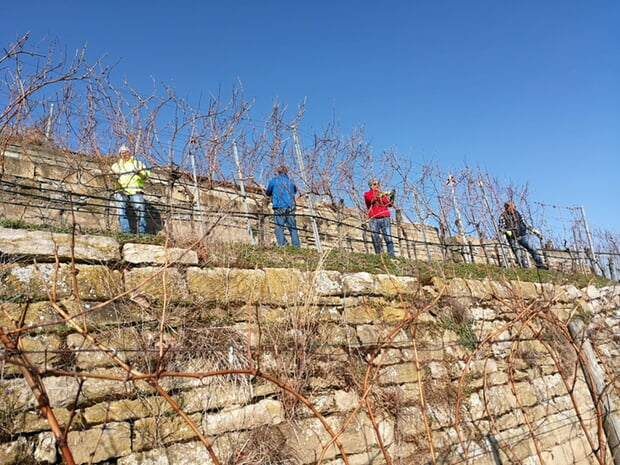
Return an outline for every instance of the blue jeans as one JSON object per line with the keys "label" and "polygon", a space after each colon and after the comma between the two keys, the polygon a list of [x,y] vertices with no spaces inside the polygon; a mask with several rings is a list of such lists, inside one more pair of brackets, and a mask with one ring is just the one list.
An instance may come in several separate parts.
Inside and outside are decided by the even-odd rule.
{"label": "blue jeans", "polygon": [[395,256],[394,247],[391,235],[391,221],[390,217],[382,217],[378,218],[370,218],[369,222],[373,246],[376,254],[381,253],[382,245],[382,239],[386,241],[387,251],[390,256]]}
{"label": "blue jeans", "polygon": [[132,233],[127,215],[127,210],[128,204],[131,206],[136,216],[138,228],[138,233],[143,234],[147,232],[146,209],[146,205],[143,193],[138,193],[129,195],[119,192],[115,192],[115,198],[116,210],[119,220],[120,228],[123,233]]}
{"label": "blue jeans", "polygon": [[525,256],[517,246],[517,243],[529,252],[533,259],[537,267],[544,266],[543,259],[539,253],[534,241],[534,234],[526,234],[520,237],[516,241],[513,236],[508,237],[509,244],[519,263],[522,268],[527,268],[528,264]]}
{"label": "blue jeans", "polygon": [[275,233],[277,244],[284,247],[287,243],[284,232],[284,228],[287,228],[291,237],[291,242],[294,247],[300,247],[300,242],[297,228],[295,214],[294,215],[295,208],[274,208],[274,213]]}

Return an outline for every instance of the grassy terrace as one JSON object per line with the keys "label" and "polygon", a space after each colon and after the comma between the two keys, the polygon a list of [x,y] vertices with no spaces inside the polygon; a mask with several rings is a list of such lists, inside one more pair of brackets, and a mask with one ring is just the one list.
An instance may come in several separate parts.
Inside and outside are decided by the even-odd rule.
{"label": "grassy terrace", "polygon": [[[580,288],[589,285],[600,287],[618,284],[601,276],[562,273],[551,270],[525,269],[508,269],[491,265],[477,264],[428,262],[384,255],[344,252],[333,250],[325,250],[322,254],[311,248],[275,247],[263,247],[246,244],[211,242],[208,238],[199,249],[200,258],[209,266],[240,268],[292,268],[306,270],[322,269],[349,272],[388,273],[398,275],[414,276],[424,281],[432,277],[477,279],[508,280],[562,284],[572,284]],[[136,235],[95,231],[88,231],[89,234],[113,237],[121,243],[134,242],[165,245],[165,237],[158,235]],[[70,234],[70,230],[43,226],[5,220],[0,222],[0,226],[8,228],[46,231]],[[181,247],[188,244],[170,244]]]}
{"label": "grassy terrace", "polygon": [[516,280],[534,282],[549,282],[557,284],[572,284],[581,288],[590,284],[599,287],[618,284],[601,276],[562,273],[550,270],[526,269],[508,269],[496,266],[479,264],[428,262],[384,255],[357,253],[342,253],[335,250],[326,250],[322,254],[312,249],[299,249],[291,247],[259,247],[242,244],[217,244],[203,256],[207,263],[217,266],[244,268],[295,268],[305,270],[320,269],[355,272],[386,273],[398,275],[414,276],[424,281],[432,277],[478,279],[488,278],[494,280]]}

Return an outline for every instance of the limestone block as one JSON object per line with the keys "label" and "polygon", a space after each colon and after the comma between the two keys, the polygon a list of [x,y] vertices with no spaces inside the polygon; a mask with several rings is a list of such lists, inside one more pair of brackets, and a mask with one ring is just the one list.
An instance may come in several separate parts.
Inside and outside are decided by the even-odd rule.
{"label": "limestone block", "polygon": [[352,344],[357,343],[356,336],[356,329],[349,326],[337,326],[332,328],[332,331],[330,332],[329,339],[330,344],[338,345],[342,345],[346,346]]}
{"label": "limestone block", "polygon": [[506,430],[502,432],[502,435],[509,438],[520,438],[520,441],[513,441],[510,448],[505,450],[501,448],[499,451],[501,463],[511,463],[535,464],[539,463],[538,460],[531,462],[528,458],[536,455],[536,448],[533,442],[529,436],[531,434],[527,427],[524,425],[518,427]]}
{"label": "limestone block", "polygon": [[[431,439],[433,443],[436,450],[442,448],[449,448],[460,441],[457,432],[453,427],[447,429],[433,430],[431,432]],[[475,444],[472,444],[472,446],[477,448]]]}
{"label": "limestone block", "polygon": [[76,183],[79,181],[77,172],[74,166],[68,164],[52,164],[48,162],[43,163],[37,163],[35,167],[35,172],[34,174],[35,178],[46,179],[70,183]]}
{"label": "limestone block", "polygon": [[398,410],[396,417],[396,422],[395,429],[403,436],[403,440],[408,441],[415,441],[420,435],[424,433],[425,429],[421,408],[417,406],[408,406]]}
{"label": "limestone block", "polygon": [[357,327],[356,333],[359,340],[363,345],[372,345],[376,344],[382,340],[380,335],[379,330],[375,325],[369,324],[364,324]]}
{"label": "limestone block", "polygon": [[590,299],[598,299],[602,297],[602,292],[597,288],[594,286],[590,285],[585,288],[585,292],[586,296]]}
{"label": "limestone block", "polygon": [[199,442],[187,442],[180,444],[172,445],[166,448],[157,448],[142,452],[133,453],[118,460],[118,465],[194,465],[198,464],[203,465],[214,465],[207,450],[203,444]]}
{"label": "limestone block", "polygon": [[[440,360],[452,358],[456,360],[462,360],[466,359],[471,352],[467,348],[463,347],[459,342],[458,344],[458,338],[456,334],[452,332],[446,332],[446,335],[443,339],[443,345],[444,347],[442,356],[440,356]],[[456,369],[456,376],[459,377],[459,374],[462,369],[458,362],[454,365]]]}
{"label": "limestone block", "polygon": [[472,294],[470,289],[468,285],[468,281],[464,279],[460,278],[452,278],[448,283],[447,288],[445,294],[452,297],[468,297]]}
{"label": "limestone block", "polygon": [[245,404],[251,401],[252,392],[249,386],[246,387],[217,378],[217,381],[210,382],[208,386],[194,388],[190,391],[184,391],[179,394],[179,401],[185,412],[189,413],[200,412],[217,409],[224,408],[228,406]]}
{"label": "limestone block", "polygon": [[[194,441],[170,445],[164,448],[158,448],[142,452],[134,453],[118,460],[118,465],[199,465],[215,465],[206,447],[200,442]],[[252,437],[250,432],[236,432],[235,433],[220,435],[212,440],[211,448],[218,460],[218,464],[232,463],[238,458],[238,454],[246,448],[252,448]]]}
{"label": "limestone block", "polygon": [[190,295],[184,274],[179,270],[174,268],[144,267],[124,271],[125,288],[135,295],[142,295],[152,301],[166,301],[174,303],[186,302],[189,301]]}
{"label": "limestone block", "polygon": [[255,404],[250,405],[243,407],[226,409],[218,413],[204,415],[202,425],[205,432],[210,435],[216,435],[237,430],[245,430],[267,425],[276,425],[284,421],[284,410],[283,406],[280,402],[269,399],[265,399]]}
{"label": "limestone block", "polygon": [[383,274],[375,275],[374,288],[375,292],[385,297],[392,297],[408,295],[415,295],[419,290],[419,283],[417,279],[413,277],[401,276],[395,276]]}
{"label": "limestone block", "polygon": [[495,416],[500,416],[514,409],[519,408],[516,399],[509,386],[505,385],[501,385],[499,386],[492,386],[485,391],[486,398],[490,413]]}
{"label": "limestone block", "polygon": [[351,325],[362,324],[369,324],[378,319],[378,313],[376,308],[369,306],[358,306],[360,307],[345,308],[343,316],[344,321]]}
{"label": "limestone block", "polygon": [[556,293],[556,285],[552,283],[540,283],[536,282],[538,283],[534,283],[537,289],[538,295],[550,300],[553,298]]}
{"label": "limestone block", "polygon": [[[585,435],[581,424],[572,424],[566,421],[566,412],[549,414],[539,423],[539,427],[537,437],[540,449],[553,449],[557,444],[567,443],[572,439]],[[584,415],[582,419],[586,421],[582,424],[587,427],[587,421],[595,415],[593,411],[591,414]],[[596,431],[596,421],[591,425],[595,427],[589,432]]]}
{"label": "limestone block", "polygon": [[449,379],[450,374],[448,369],[445,363],[437,361],[432,361],[426,365],[429,371],[431,379]]}
{"label": "limestone block", "polygon": [[514,297],[514,294],[510,285],[510,282],[506,281],[489,281],[490,292],[486,297],[494,296],[503,299],[510,299]]}
{"label": "limestone block", "polygon": [[532,384],[538,393],[545,398],[549,398],[566,395],[566,389],[562,381],[561,375],[555,371],[554,373],[548,376],[545,376],[538,378],[532,380]]}
{"label": "limestone block", "polygon": [[[34,332],[39,327],[48,327],[62,322],[61,318],[48,302],[36,302],[20,304],[14,304],[10,302],[2,302],[2,311],[0,311],[0,327],[7,328],[15,328],[16,324],[23,318],[23,327],[32,327]],[[41,328],[41,330],[47,330],[47,328]]]}
{"label": "limestone block", "polygon": [[261,299],[262,302],[274,305],[300,305],[312,299],[316,296],[312,287],[312,281],[309,280],[308,274],[292,269],[266,269],[263,293]]}
{"label": "limestone block", "polygon": [[[284,321],[289,313],[289,309],[285,307],[260,306],[255,310],[255,316],[253,315],[249,317],[257,320],[260,324],[281,322]],[[248,319],[247,310],[244,316],[245,319]]]}
{"label": "limestone block", "polygon": [[437,295],[439,294],[443,295],[447,295],[447,290],[449,283],[448,281],[441,278],[437,276],[433,276],[430,281],[431,281],[430,285],[433,289],[434,290],[433,295]]}
{"label": "limestone block", "polygon": [[[61,265],[57,270],[54,264],[45,264],[21,266],[17,264],[0,265],[0,297],[19,297],[40,300],[48,298],[48,292],[55,288],[57,297],[64,298],[73,294],[73,287],[72,272],[69,265]],[[76,265],[78,292],[81,299],[92,300],[108,299],[120,293],[120,273],[101,265]]]}
{"label": "limestone block", "polygon": [[536,286],[536,283],[519,281],[512,281],[511,284],[515,296],[519,299],[528,300],[532,300],[538,298],[539,296],[538,290]]}
{"label": "limestone block", "polygon": [[342,277],[343,279],[343,291],[345,296],[353,296],[367,294],[365,295],[374,294],[374,277],[370,273],[362,272],[356,273],[343,273]]}
{"label": "limestone block", "polygon": [[22,436],[13,441],[0,444],[0,465],[13,465],[21,463],[25,457],[30,457],[33,455],[34,445]]}
{"label": "limestone block", "polygon": [[61,347],[63,342],[59,335],[48,333],[44,333],[37,336],[38,337],[26,336],[21,338],[21,348],[27,355],[29,361],[41,369],[53,367],[59,360],[60,356],[58,351]]}
{"label": "limestone block", "polygon": [[56,440],[52,432],[46,432],[48,433],[43,433],[37,436],[33,457],[38,463],[56,463],[57,459],[57,455]]}
{"label": "limestone block", "polygon": [[[385,464],[385,458],[383,453],[379,447],[370,447],[362,453],[356,454],[355,453],[347,454],[347,463],[341,457],[334,460],[326,461],[322,461],[320,465],[366,465],[371,464],[376,465]],[[404,464],[408,462],[400,462]]]}
{"label": "limestone block", "polygon": [[84,323],[90,328],[113,325],[125,325],[135,323],[143,324],[157,317],[153,316],[154,309],[151,307],[138,306],[134,303],[127,305],[120,301],[117,301],[105,304],[101,302],[86,301],[82,301],[80,306],[75,300],[67,299],[60,302],[69,315],[75,316],[80,323]]}
{"label": "limestone block", "polygon": [[73,453],[76,464],[91,463],[96,463],[111,459],[128,455],[131,451],[131,426],[127,423],[123,423],[113,422],[101,427],[97,427],[83,431],[70,431],[68,435],[67,442],[69,447]]}
{"label": "limestone block", "polygon": [[[78,274],[77,279],[80,299],[93,300],[93,301],[110,299],[118,295],[122,289],[121,276],[120,271],[112,270],[102,265],[77,265]],[[63,267],[63,271],[67,274],[67,278],[70,273],[68,267]]]}
{"label": "limestone block", "polygon": [[59,376],[57,377],[48,377],[44,378],[44,384],[50,400],[50,404],[53,408],[64,407],[70,407],[76,402],[79,386],[79,382],[76,378]]}
{"label": "limestone block", "polygon": [[[418,445],[416,444],[414,440],[406,440],[401,439],[394,444],[387,450],[391,457],[392,463],[401,464],[415,464],[417,461],[423,463],[432,463],[429,451],[421,452]],[[323,465],[345,465],[341,458],[332,462],[327,462]],[[487,464],[490,465],[498,465],[496,464]]]}
{"label": "limestone block", "polygon": [[[470,307],[469,310],[473,321],[479,324],[483,323],[486,321],[496,321],[498,317],[497,310],[492,308]],[[484,328],[484,325],[480,326]]]}
{"label": "limestone block", "polygon": [[492,297],[493,289],[490,280],[468,280],[468,286],[470,290],[472,297],[476,299],[488,300]]}
{"label": "limestone block", "polygon": [[519,427],[525,423],[525,418],[522,411],[518,409],[515,409],[511,411],[494,419],[497,429],[501,431],[513,429]]}
{"label": "limestone block", "polygon": [[316,304],[320,306],[339,306],[341,305],[343,301],[342,297],[338,296],[322,296],[318,295],[316,299]]}
{"label": "limestone block", "polygon": [[317,295],[322,297],[331,296],[341,296],[343,293],[342,274],[336,271],[321,270],[314,272],[308,272],[309,277],[312,281],[312,288]]}
{"label": "limestone block", "polygon": [[124,382],[124,380],[110,379],[105,379],[106,376],[112,377],[123,378],[127,376],[127,372],[120,368],[102,368],[92,371],[103,378],[87,378],[82,386],[81,397],[88,403],[100,402],[115,397],[126,397],[131,394],[136,394],[139,384]]}
{"label": "limestone block", "polygon": [[35,164],[30,160],[21,157],[21,154],[9,154],[8,151],[3,154],[2,166],[3,164],[3,175],[8,175],[28,179],[34,179],[35,175]]}
{"label": "limestone block", "polygon": [[11,411],[30,410],[34,408],[37,404],[36,400],[31,390],[28,386],[23,378],[12,378],[10,379],[0,379],[0,411]]}
{"label": "limestone block", "polygon": [[[298,456],[303,459],[304,464],[316,463],[323,448],[330,442],[331,436],[326,430],[319,420],[315,418],[310,418],[298,422],[293,425],[287,424],[283,424],[279,429],[286,439],[286,444],[296,451]],[[330,416],[325,419],[329,427],[334,432],[338,431],[342,423],[342,418],[335,416]],[[331,444],[322,457],[326,460],[333,459],[339,452],[335,444]]]}
{"label": "limestone block", "polygon": [[115,239],[103,236],[76,235],[72,245],[72,236],[68,234],[3,228],[0,227],[0,252],[10,255],[23,255],[48,258],[56,253],[61,260],[72,259],[72,249],[76,260],[96,262],[115,261],[120,259],[119,244]]}
{"label": "limestone block", "polygon": [[326,303],[319,301],[313,309],[313,313],[314,317],[323,322],[337,325],[342,322],[342,315],[341,313],[342,309],[340,305],[331,303]]}
{"label": "limestone block", "polygon": [[[156,351],[159,341],[155,332],[133,327],[122,327],[99,331],[95,335],[97,342],[109,349],[127,363],[131,364],[136,360],[143,362],[156,358],[156,352],[152,355],[146,352],[150,350]],[[117,364],[108,353],[100,349],[81,335],[76,333],[68,335],[66,340],[68,348],[74,351],[76,366],[83,370],[89,370],[96,367],[102,367],[113,366]]]}
{"label": "limestone block", "polygon": [[420,331],[416,336],[416,342],[418,351],[417,356],[420,361],[441,360],[444,358],[445,354],[441,342],[441,336],[434,332]]}
{"label": "limestone block", "polygon": [[485,381],[487,385],[494,386],[505,384],[508,380],[508,376],[509,376],[507,372],[502,370],[503,371],[497,371],[485,374]]}
{"label": "limestone block", "polygon": [[566,303],[572,303],[582,297],[582,292],[573,285],[567,285],[563,286],[555,286],[555,291],[554,299],[559,302]]}
{"label": "limestone block", "polygon": [[[342,445],[346,452],[350,454],[362,454],[379,446],[377,435],[369,418],[365,415],[356,415],[352,422],[347,427],[344,433],[340,439]],[[394,440],[394,431],[395,421],[384,418],[376,418],[379,434],[385,446],[389,447]]]}
{"label": "limestone block", "polygon": [[[402,363],[406,360],[401,350],[399,349],[383,349],[380,353],[376,358],[371,361],[374,366],[385,365],[392,365]],[[411,361],[412,359],[407,360]]]}
{"label": "limestone block", "polygon": [[475,422],[484,418],[487,414],[484,402],[481,398],[479,393],[473,392],[465,401],[463,407],[465,417],[467,420]]}
{"label": "limestone block", "polygon": [[245,270],[221,268],[205,269],[190,267],[187,271],[188,290],[194,302],[210,302],[227,303],[241,302],[246,303],[259,302],[262,296],[265,283],[265,272],[261,270]]}
{"label": "limestone block", "polygon": [[123,259],[128,263],[137,264],[167,264],[172,263],[198,265],[198,256],[196,251],[192,250],[177,248],[167,247],[156,245],[133,243],[127,243],[123,245],[122,252]]}
{"label": "limestone block", "polygon": [[308,400],[312,404],[315,409],[323,415],[334,413],[336,409],[335,405],[334,396],[330,393],[321,394],[313,396],[309,396]]}
{"label": "limestone block", "polygon": [[[589,465],[600,462],[593,457],[593,452],[585,437],[571,439],[549,449],[543,451],[540,458],[545,464],[552,465],[564,465],[568,464],[583,465]],[[608,453],[606,463],[612,463],[613,461]],[[532,459],[538,461],[539,457],[537,456]]]}
{"label": "limestone block", "polygon": [[435,402],[432,407],[427,413],[429,417],[430,423],[443,429],[452,427],[454,424],[454,420],[455,414],[451,404],[450,406],[444,397],[443,402]]}
{"label": "limestone block", "polygon": [[[42,416],[40,410],[28,410],[30,411],[12,412],[13,422],[12,424],[6,426],[7,430],[17,433],[31,433],[49,430],[50,426],[46,418]],[[54,408],[54,414],[62,428],[67,423],[70,417],[68,410],[63,408]]]}
{"label": "limestone block", "polygon": [[281,392],[280,388],[273,383],[262,378],[258,377],[252,380],[252,398],[257,399],[263,398],[269,396],[273,396]]}
{"label": "limestone block", "polygon": [[[136,421],[133,428],[134,436],[133,447],[134,451],[142,451],[151,449],[155,446],[159,446],[172,444],[176,442],[183,442],[197,438],[196,433],[185,420],[174,413],[174,416],[166,415],[144,418]],[[197,427],[200,423],[201,416],[199,414],[189,415],[190,419]]]}
{"label": "limestone block", "polygon": [[87,424],[92,425],[101,424],[111,422],[119,422],[155,416],[161,414],[170,414],[174,411],[163,398],[156,396],[147,396],[136,399],[123,399],[116,401],[105,401],[86,408],[82,411],[82,417]]}
{"label": "limestone block", "polygon": [[416,382],[423,376],[417,369],[414,363],[407,363],[405,364],[386,366],[380,369],[378,380],[379,385],[386,385],[408,383]]}
{"label": "limestone block", "polygon": [[404,320],[410,316],[410,312],[403,308],[394,306],[387,305],[379,308],[379,317],[381,321],[388,323],[398,323]]}

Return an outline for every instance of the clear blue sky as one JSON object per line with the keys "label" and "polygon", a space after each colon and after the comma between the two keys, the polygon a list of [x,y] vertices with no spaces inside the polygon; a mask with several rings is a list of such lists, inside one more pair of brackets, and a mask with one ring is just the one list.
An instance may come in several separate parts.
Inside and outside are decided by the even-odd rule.
{"label": "clear blue sky", "polygon": [[2,7],[3,22],[0,34],[3,46],[29,30],[33,41],[55,39],[70,51],[87,43],[91,59],[103,55],[136,88],[151,89],[151,79],[174,86],[179,95],[196,101],[200,95],[227,94],[240,80],[246,99],[256,99],[255,108],[267,112],[275,100],[294,108],[305,99],[307,111],[302,121],[304,131],[320,131],[335,119],[345,134],[362,125],[375,153],[391,147],[418,163],[435,159],[442,168],[480,167],[505,183],[530,184],[530,200],[565,206],[584,206],[591,225],[619,233],[620,109],[620,1],[529,0],[514,2],[495,0],[310,1],[302,2],[273,0],[233,1],[37,1],[5,3]]}

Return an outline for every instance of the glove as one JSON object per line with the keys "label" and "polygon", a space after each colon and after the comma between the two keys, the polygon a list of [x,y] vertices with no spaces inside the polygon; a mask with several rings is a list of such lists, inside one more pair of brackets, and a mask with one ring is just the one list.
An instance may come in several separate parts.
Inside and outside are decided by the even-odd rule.
{"label": "glove", "polygon": [[392,189],[389,194],[390,201],[393,203],[395,198],[396,189]]}
{"label": "glove", "polygon": [[542,235],[538,230],[534,229],[532,229],[532,233],[537,236],[541,241],[542,239]]}
{"label": "glove", "polygon": [[513,234],[512,231],[506,231],[505,233],[507,237],[510,237],[508,238],[512,237]]}

